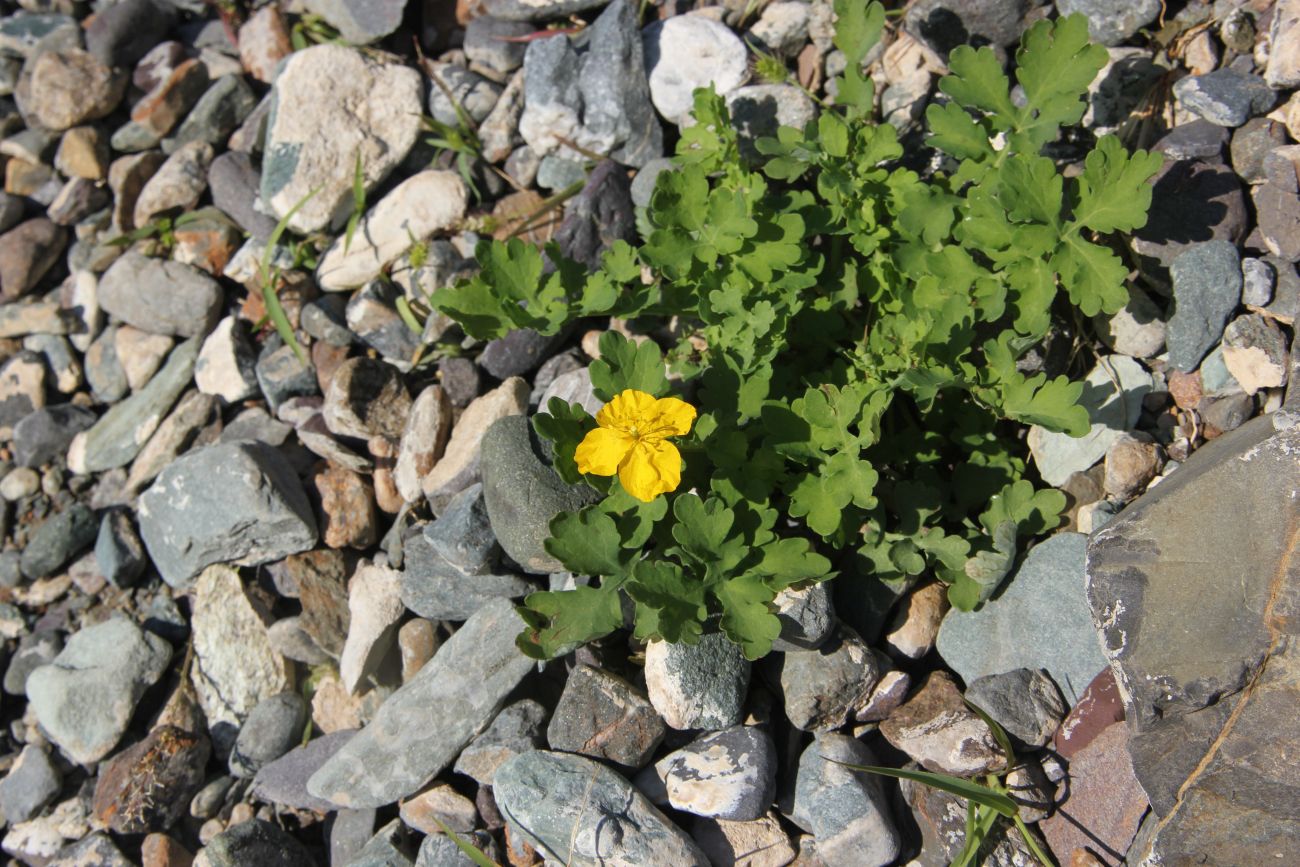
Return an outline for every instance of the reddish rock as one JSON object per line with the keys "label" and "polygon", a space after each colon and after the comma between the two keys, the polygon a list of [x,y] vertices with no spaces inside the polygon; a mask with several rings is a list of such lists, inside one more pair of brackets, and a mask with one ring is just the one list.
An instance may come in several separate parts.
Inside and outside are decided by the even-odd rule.
{"label": "reddish rock", "polygon": [[371,546],[378,540],[374,492],[370,483],[362,475],[335,464],[326,464],[317,468],[307,480],[319,499],[318,521],[324,543],[331,548],[351,547],[361,549]]}
{"label": "reddish rock", "polygon": [[130,834],[166,830],[184,814],[192,797],[202,785],[210,748],[207,737],[167,725],[154,728],[145,739],[119,754],[101,767],[93,799],[94,816],[100,824],[117,833]]}
{"label": "reddish rock", "polygon": [[288,29],[279,8],[274,4],[268,4],[252,14],[239,30],[238,39],[240,59],[246,71],[254,78],[264,83],[270,83],[274,76],[276,65],[293,50]]}
{"label": "reddish rock", "polygon": [[1129,737],[1127,724],[1112,724],[1095,735],[1085,746],[1077,748],[1070,760],[1068,795],[1059,805],[1056,813],[1038,824],[1059,861],[1068,862],[1075,850],[1088,849],[1108,867],[1120,865],[1149,806],[1146,796],[1135,775],[1128,749]]}
{"label": "reddish rock", "polygon": [[920,689],[880,724],[880,732],[891,744],[930,771],[961,776],[969,776],[999,770],[1006,766],[1006,759],[987,724],[967,707],[951,675],[944,671],[935,671],[926,678]]}
{"label": "reddish rock", "polygon": [[153,833],[146,836],[141,847],[141,867],[190,867],[193,861],[194,856],[172,837],[159,833]]}
{"label": "reddish rock", "polygon": [[302,610],[300,625],[322,650],[336,657],[341,654],[350,623],[347,588],[349,569],[344,555],[337,551],[321,549],[288,557],[284,562],[287,580],[296,586]]}
{"label": "reddish rock", "polygon": [[1108,666],[1087,686],[1074,707],[1062,722],[1054,737],[1054,747],[1060,756],[1067,759],[1086,746],[1106,728],[1125,719],[1123,703],[1117,688],[1112,670]]}
{"label": "reddish rock", "polygon": [[168,134],[181,118],[185,116],[207,89],[209,80],[206,66],[199,59],[190,59],[175,68],[134,106],[131,113],[131,120],[160,138]]}
{"label": "reddish rock", "polygon": [[1195,409],[1202,399],[1203,393],[1202,380],[1199,371],[1188,373],[1172,370],[1167,375],[1168,389],[1178,407],[1187,410]]}

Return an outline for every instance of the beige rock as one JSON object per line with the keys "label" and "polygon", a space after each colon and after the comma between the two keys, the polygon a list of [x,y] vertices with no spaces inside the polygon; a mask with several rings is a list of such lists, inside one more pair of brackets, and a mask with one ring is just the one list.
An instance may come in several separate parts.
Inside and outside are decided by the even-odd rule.
{"label": "beige rock", "polygon": [[254,12],[240,28],[238,41],[240,58],[244,68],[253,78],[265,83],[272,83],[277,63],[293,51],[284,18],[275,4],[270,4]]}
{"label": "beige rock", "polygon": [[437,783],[429,789],[411,797],[400,805],[399,812],[402,821],[408,826],[425,834],[434,834],[442,832],[435,819],[441,822],[456,833],[467,833],[474,830],[477,824],[478,815],[474,803],[446,783]]}
{"label": "beige rock", "polygon": [[452,407],[444,390],[439,385],[431,385],[421,392],[412,405],[400,443],[393,478],[402,499],[408,503],[415,503],[422,495],[421,482],[429,473],[443,453],[452,427]]}
{"label": "beige rock", "polygon": [[134,461],[127,478],[126,487],[131,493],[143,490],[170,462],[184,453],[199,430],[210,422],[217,407],[215,398],[192,389],[182,397],[170,414],[163,420]]}
{"label": "beige rock", "polygon": [[307,481],[309,490],[314,490],[319,505],[318,522],[322,539],[331,548],[349,547],[363,549],[375,544],[378,537],[373,486],[364,476],[345,467],[329,463],[313,472]]}
{"label": "beige rock", "polygon": [[715,867],[783,867],[794,860],[797,854],[774,811],[752,821],[733,821],[718,819],[696,818],[690,828],[692,837]]}
{"label": "beige rock", "polygon": [[66,176],[97,181],[106,179],[109,165],[109,148],[107,139],[97,127],[89,126],[81,126],[70,129],[62,136],[54,161],[55,167]]}
{"label": "beige rock", "polygon": [[387,694],[385,690],[372,690],[359,696],[351,695],[336,675],[331,673],[320,679],[312,699],[312,718],[315,725],[325,734],[343,730],[361,728],[369,722]]}
{"label": "beige rock", "polygon": [[350,582],[349,595],[350,624],[340,661],[340,676],[344,687],[352,694],[356,694],[363,681],[377,670],[392,647],[397,634],[397,625],[406,610],[401,600],[401,573],[384,565],[365,564],[359,567]]}
{"label": "beige rock", "polygon": [[1108,450],[1105,459],[1104,490],[1109,497],[1123,501],[1140,494],[1158,473],[1163,462],[1160,447],[1145,434],[1123,434]]}
{"label": "beige rock", "polygon": [[37,124],[48,129],[60,131],[109,114],[121,99],[128,81],[124,73],[110,69],[89,52],[76,48],[57,51],[47,51],[34,58],[24,69],[17,92],[21,103]]}
{"label": "beige rock", "polygon": [[877,722],[886,718],[903,702],[910,688],[911,680],[910,675],[900,670],[892,670],[883,674],[865,703],[855,714],[855,719],[859,722]]}
{"label": "beige rock", "polygon": [[918,691],[881,723],[880,732],[891,744],[930,771],[960,776],[970,776],[1000,770],[1006,767],[1007,759],[998,745],[989,726],[966,706],[952,676],[943,671],[935,671],[928,676]]}
{"label": "beige rock", "polygon": [[191,59],[180,64],[134,105],[130,119],[158,139],[168,134],[201,97],[209,85],[209,76],[207,66],[199,59]]}
{"label": "beige rock", "polygon": [[494,390],[474,400],[465,410],[453,428],[444,455],[422,481],[422,489],[436,514],[452,496],[480,479],[481,440],[488,427],[498,419],[509,416],[526,414],[530,387],[521,377],[511,377]]}
{"label": "beige rock", "polygon": [[204,341],[195,368],[195,382],[200,391],[223,399],[228,403],[236,403],[256,394],[258,390],[252,349],[244,332],[244,327],[233,315],[225,317]]}
{"label": "beige rock", "polygon": [[1266,82],[1275,89],[1291,88],[1300,85],[1300,0],[1279,0],[1274,7],[1270,33],[1268,62],[1264,75]]}
{"label": "beige rock", "polygon": [[191,210],[196,204],[207,186],[207,172],[214,155],[213,146],[201,141],[193,141],[182,146],[172,153],[143,187],[136,201],[133,213],[133,221],[136,226],[143,226],[155,216],[166,212]]}
{"label": "beige rock", "polygon": [[114,338],[114,347],[132,392],[145,386],[160,367],[175,343],[174,338],[166,335],[152,334],[124,324],[117,329]]}
{"label": "beige rock", "polygon": [[404,683],[410,680],[435,654],[440,644],[435,623],[423,618],[416,618],[402,625],[398,632],[398,642],[401,655],[402,669],[402,679]]}
{"label": "beige rock", "polygon": [[891,654],[914,660],[919,659],[926,655],[934,645],[940,625],[949,608],[945,585],[933,581],[924,584],[910,592],[895,614],[885,638],[885,644]]}

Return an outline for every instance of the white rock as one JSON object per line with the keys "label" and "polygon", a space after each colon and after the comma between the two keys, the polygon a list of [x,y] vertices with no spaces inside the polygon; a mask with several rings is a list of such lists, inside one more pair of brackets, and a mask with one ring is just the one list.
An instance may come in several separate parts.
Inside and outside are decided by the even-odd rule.
{"label": "white rock", "polygon": [[349,590],[349,629],[340,659],[340,674],[344,687],[354,695],[365,678],[374,672],[392,647],[397,633],[398,623],[405,611],[401,598],[401,573],[382,565],[362,564],[351,579]]}
{"label": "white rock", "polygon": [[482,436],[490,425],[501,417],[526,414],[528,405],[529,387],[526,381],[519,377],[511,377],[494,390],[475,399],[465,410],[453,429],[445,453],[422,482],[422,489],[436,512],[455,494],[479,480]]}
{"label": "white rock", "polygon": [[717,93],[724,96],[741,86],[748,74],[748,53],[744,44],[726,25],[703,16],[687,14],[655,22],[644,29],[645,60],[652,100],[656,108],[666,120],[681,125],[693,109],[693,91],[712,83]]}
{"label": "white rock", "polygon": [[356,162],[360,156],[364,188],[370,192],[407,156],[420,131],[422,85],[419,72],[374,55],[337,44],[322,44],[293,53],[285,62],[274,86],[274,103],[267,125],[261,192],[263,203],[280,219],[302,202],[287,226],[299,234],[343,226],[353,207],[352,189]]}
{"label": "white rock", "polygon": [[200,392],[219,397],[230,403],[235,403],[255,395],[258,389],[252,349],[240,325],[233,316],[226,316],[205,340],[199,354],[195,369],[195,382]]}
{"label": "white rock", "polygon": [[380,201],[358,224],[349,245],[344,235],[339,236],[324,255],[317,276],[318,285],[325,291],[338,291],[360,287],[375,277],[416,243],[455,225],[464,215],[468,200],[468,192],[464,182],[454,171],[430,170],[415,175],[402,182]]}
{"label": "white rock", "polygon": [[0,496],[5,500],[12,502],[22,499],[35,493],[40,487],[40,475],[33,469],[26,467],[18,467],[6,474],[0,482]]}
{"label": "white rock", "polygon": [[118,327],[114,335],[114,346],[119,363],[122,367],[131,390],[136,391],[145,386],[160,367],[175,343],[174,339],[167,335],[152,334],[125,324]]}

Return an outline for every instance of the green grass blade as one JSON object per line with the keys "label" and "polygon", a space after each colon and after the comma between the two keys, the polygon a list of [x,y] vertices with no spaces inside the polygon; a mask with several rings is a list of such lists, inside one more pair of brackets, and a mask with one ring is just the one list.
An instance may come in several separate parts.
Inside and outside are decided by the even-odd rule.
{"label": "green grass blade", "polygon": [[1007,757],[1008,768],[1013,767],[1017,761],[1016,754],[1008,736],[999,724],[991,718],[988,713],[968,699],[962,698],[969,708],[984,721],[991,731],[995,739]]}
{"label": "green grass blade", "polygon": [[404,322],[415,334],[420,335],[423,333],[423,327],[412,310],[405,296],[398,296],[395,302],[397,311]]}
{"label": "green grass blade", "polygon": [[353,195],[353,211],[348,220],[346,228],[344,251],[345,255],[349,251],[353,236],[365,209],[366,201],[362,160],[360,150],[356,156],[352,191]]}
{"label": "green grass blade", "polygon": [[310,191],[292,207],[276,225],[268,239],[265,247],[260,265],[264,283],[268,283],[271,270],[270,266],[274,250],[287,228],[288,223],[301,207],[321,191],[322,187],[318,186]]}
{"label": "green grass blade", "polygon": [[1000,815],[995,810],[977,808],[975,821],[969,830],[962,850],[949,867],[967,867],[976,863],[977,858],[984,843]]}
{"label": "green grass blade", "polygon": [[1018,815],[1013,817],[1017,828],[1030,851],[1043,867],[1056,867],[1055,861],[1043,851],[1021,817]]}
{"label": "green grass blade", "polygon": [[268,316],[285,343],[291,347],[301,363],[305,366],[309,366],[309,362],[294,332],[278,296],[275,285],[278,281],[279,275],[273,272],[271,265],[272,257],[279,240],[287,229],[288,223],[299,209],[308,201],[321,191],[321,187],[316,187],[310,191],[292,207],[276,225],[267,241],[260,264],[262,280],[262,293]]}
{"label": "green grass blade", "polygon": [[1001,815],[1010,818],[1018,814],[1018,806],[1010,797],[995,791],[982,784],[944,774],[876,766],[863,766],[826,759],[854,770],[868,772],[921,783],[950,793],[989,808]]}
{"label": "green grass blade", "polygon": [[497,863],[488,858],[482,851],[465,840],[453,831],[444,823],[436,817],[431,817],[443,834],[453,841],[460,850],[478,867],[501,867]]}

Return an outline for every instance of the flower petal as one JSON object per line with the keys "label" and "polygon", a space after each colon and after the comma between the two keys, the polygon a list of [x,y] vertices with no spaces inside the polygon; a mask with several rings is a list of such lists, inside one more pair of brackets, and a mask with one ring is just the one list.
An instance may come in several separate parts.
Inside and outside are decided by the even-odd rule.
{"label": "flower petal", "polygon": [[575,451],[575,458],[579,472],[605,476],[613,476],[635,444],[635,440],[624,432],[603,427],[598,427],[588,432]]}
{"label": "flower petal", "polygon": [[600,426],[629,432],[635,428],[644,432],[647,428],[646,423],[653,414],[656,399],[650,394],[632,389],[625,389],[602,408],[596,415],[596,421]]}
{"label": "flower petal", "polygon": [[637,499],[648,502],[661,494],[675,490],[681,482],[681,457],[677,448],[667,441],[642,441],[636,444],[619,468],[619,479],[625,490]]}
{"label": "flower petal", "polygon": [[655,417],[652,428],[658,436],[678,436],[688,434],[692,423],[696,416],[696,411],[694,407],[675,397],[659,398],[655,403],[653,410]]}

